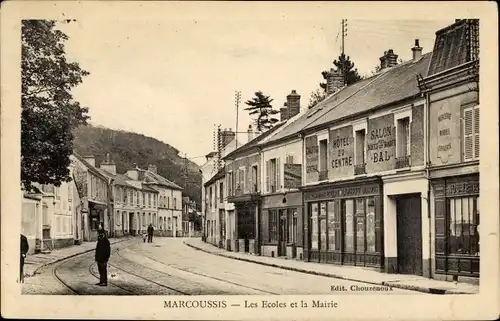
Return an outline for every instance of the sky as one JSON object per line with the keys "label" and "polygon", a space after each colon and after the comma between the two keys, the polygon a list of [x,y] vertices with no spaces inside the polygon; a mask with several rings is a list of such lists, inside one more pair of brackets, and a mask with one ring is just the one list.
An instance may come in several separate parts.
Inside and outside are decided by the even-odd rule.
{"label": "sky", "polygon": [[[141,11],[125,18],[109,16],[105,19],[89,15],[79,18],[77,22],[59,26],[70,38],[66,43],[66,51],[69,59],[80,63],[81,67],[91,73],[73,90],[74,98],[90,109],[91,124],[140,133],[158,139],[171,145],[200,165],[205,161],[204,155],[213,150],[213,132],[216,124],[236,130],[235,91],[242,91],[238,116],[240,132],[245,132],[251,122],[244,103],[260,90],[274,99],[273,105],[278,111],[286,100],[286,95],[294,89],[301,95],[301,108],[307,108],[311,91],[317,90],[322,79],[321,72],[331,68],[341,49],[341,17],[338,13],[319,10],[307,15],[284,14],[279,11],[256,11],[252,16],[237,10],[230,15],[204,14],[150,15]],[[418,38],[424,53],[433,49],[435,31],[455,22],[451,20],[365,20],[347,19],[347,34],[344,41],[346,54],[350,57],[361,75],[370,75],[385,50],[392,49],[404,60],[410,59],[414,40]],[[239,139],[245,143],[247,135],[242,133]]]}

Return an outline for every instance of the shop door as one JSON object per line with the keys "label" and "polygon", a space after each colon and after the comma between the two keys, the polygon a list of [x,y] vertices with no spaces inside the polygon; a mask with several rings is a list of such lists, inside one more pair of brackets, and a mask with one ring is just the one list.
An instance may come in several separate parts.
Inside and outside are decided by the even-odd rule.
{"label": "shop door", "polygon": [[405,274],[422,275],[422,247],[421,224],[421,200],[420,195],[411,195],[409,196],[402,196],[397,198],[397,244],[398,266],[398,272],[401,274]]}
{"label": "shop door", "polygon": [[279,210],[279,225],[278,230],[279,228],[278,239],[278,256],[286,256],[286,237],[287,227],[286,210]]}

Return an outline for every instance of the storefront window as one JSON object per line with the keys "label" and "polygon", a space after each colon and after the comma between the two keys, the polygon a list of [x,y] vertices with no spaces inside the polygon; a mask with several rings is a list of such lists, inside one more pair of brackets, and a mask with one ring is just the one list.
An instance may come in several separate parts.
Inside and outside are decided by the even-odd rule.
{"label": "storefront window", "polygon": [[367,245],[366,253],[376,253],[376,247],[375,224],[375,203],[373,198],[368,198],[366,202],[366,247]]}
{"label": "storefront window", "polygon": [[320,218],[320,249],[324,251],[328,250],[327,249],[327,219],[326,214],[327,216],[326,202],[321,202],[320,205],[320,214],[319,212]]}
{"label": "storefront window", "polygon": [[336,222],[335,220],[337,219],[334,205],[336,204],[332,201],[328,203],[328,207],[327,205],[328,213],[328,249],[331,250],[338,250],[338,246],[336,243]]}
{"label": "storefront window", "polygon": [[448,237],[448,248],[449,254],[468,255],[478,255],[479,249],[478,243],[479,239],[477,231],[477,227],[479,223],[478,197],[464,197],[462,198],[450,198],[449,203],[448,220],[449,224]]}
{"label": "storefront window", "polygon": [[345,200],[345,229],[344,248],[346,252],[353,252],[354,250],[354,242],[353,219],[353,212],[354,208],[353,200]]}
{"label": "storefront window", "polygon": [[311,249],[316,250],[318,249],[318,205],[318,203],[311,204]]}
{"label": "storefront window", "polygon": [[278,222],[278,212],[275,210],[270,210],[269,213],[269,241],[272,242],[277,242],[278,240],[277,226]]}
{"label": "storefront window", "polygon": [[360,199],[356,200],[356,252],[360,253],[364,253],[365,251],[365,212],[364,199]]}

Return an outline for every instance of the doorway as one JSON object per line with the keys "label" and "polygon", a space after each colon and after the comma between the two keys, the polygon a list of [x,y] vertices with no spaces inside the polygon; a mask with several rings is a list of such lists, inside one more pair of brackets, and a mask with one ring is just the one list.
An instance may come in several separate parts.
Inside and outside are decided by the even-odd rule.
{"label": "doorway", "polygon": [[286,256],[286,241],[287,224],[286,209],[284,210],[279,210],[278,212],[279,224],[278,243],[278,248],[277,255],[280,256]]}
{"label": "doorway", "polygon": [[134,236],[136,235],[134,226],[136,225],[134,221],[134,214],[135,213],[131,212],[129,214],[129,220],[128,229],[130,234]]}
{"label": "doorway", "polygon": [[421,211],[421,198],[419,193],[410,195],[398,196],[396,200],[397,226],[397,239],[398,273],[403,274],[422,275],[422,252]]}

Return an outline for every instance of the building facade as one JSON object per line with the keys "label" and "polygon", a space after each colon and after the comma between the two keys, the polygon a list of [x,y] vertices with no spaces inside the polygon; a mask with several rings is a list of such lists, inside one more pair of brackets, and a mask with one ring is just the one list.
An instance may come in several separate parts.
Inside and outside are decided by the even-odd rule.
{"label": "building facade", "polygon": [[81,224],[77,224],[77,232],[83,241],[93,241],[97,240],[98,230],[101,223],[105,230],[109,232],[113,225],[112,220],[112,216],[108,214],[110,202],[108,195],[109,178],[101,173],[95,166],[95,158],[92,156],[83,157],[75,153],[70,158],[73,169],[73,176],[80,200],[78,207],[80,210],[78,215],[77,222],[81,220]]}
{"label": "building facade", "polygon": [[433,241],[432,245],[433,259],[430,265],[433,277],[448,280],[479,277],[480,252],[479,247],[480,229],[479,144],[480,140],[479,121],[480,116],[479,95],[479,20],[462,19],[436,33],[436,40],[428,72],[420,81],[421,90],[426,99],[429,116],[429,175],[432,191],[430,204]]}

